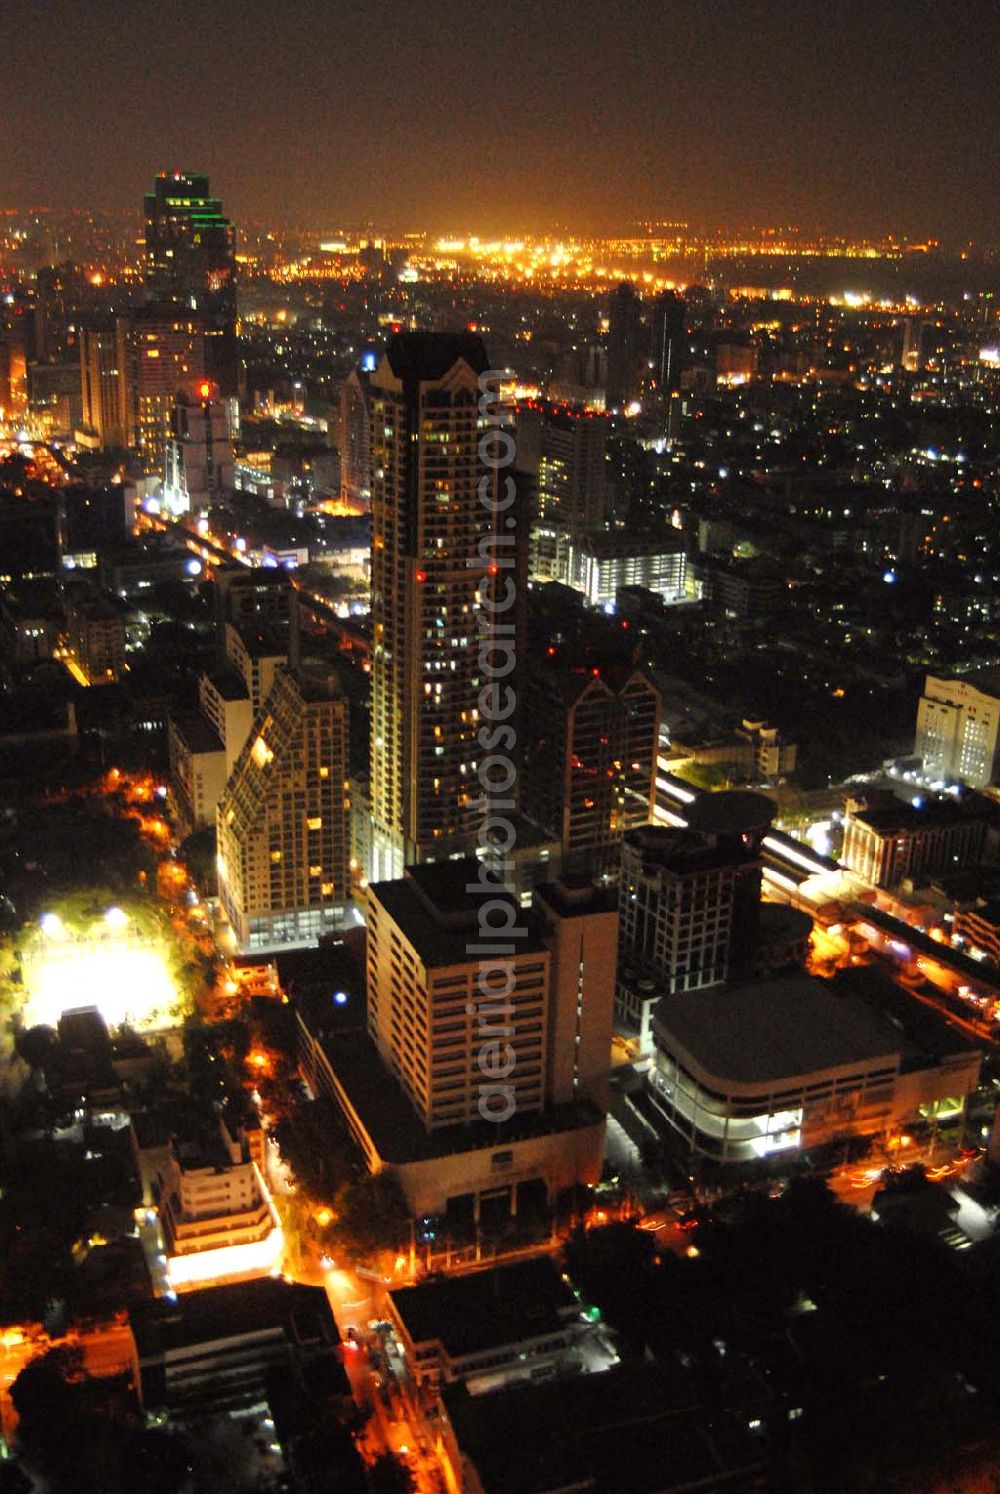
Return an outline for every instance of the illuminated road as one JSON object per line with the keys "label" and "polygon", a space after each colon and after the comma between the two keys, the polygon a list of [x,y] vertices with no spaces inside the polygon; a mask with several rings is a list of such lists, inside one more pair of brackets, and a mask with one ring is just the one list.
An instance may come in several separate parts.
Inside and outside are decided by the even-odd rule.
{"label": "illuminated road", "polygon": [[19,1374],[31,1360],[53,1348],[82,1346],[84,1351],[84,1368],[93,1377],[117,1375],[131,1370],[133,1354],[133,1338],[128,1324],[110,1323],[85,1334],[74,1332],[61,1339],[51,1339],[43,1332],[25,1338],[17,1328],[6,1329],[0,1337],[0,1427],[6,1440],[10,1441],[17,1419],[10,1398],[10,1389]]}
{"label": "illuminated road", "polygon": [[[404,1458],[413,1473],[419,1494],[437,1494],[444,1486],[444,1473],[432,1449],[433,1438],[408,1377],[402,1358],[390,1358],[387,1364],[374,1371],[368,1358],[369,1322],[382,1316],[378,1303],[382,1284],[361,1278],[353,1271],[336,1268],[324,1272],[324,1282],[333,1313],[344,1340],[344,1363],[357,1404],[372,1410],[361,1445],[364,1454],[370,1461],[386,1450]],[[382,1383],[387,1367],[392,1371],[392,1384],[383,1392]],[[354,1346],[348,1337],[348,1330],[354,1328],[361,1342]]]}

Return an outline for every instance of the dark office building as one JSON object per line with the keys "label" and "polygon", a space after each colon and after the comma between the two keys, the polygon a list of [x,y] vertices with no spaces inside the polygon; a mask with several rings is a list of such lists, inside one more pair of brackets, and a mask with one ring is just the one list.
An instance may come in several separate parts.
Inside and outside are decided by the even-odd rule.
{"label": "dark office building", "polygon": [[642,305],[640,297],[630,283],[624,281],[612,295],[608,341],[606,403],[608,410],[621,410],[638,397],[643,371],[642,344]]}
{"label": "dark office building", "polygon": [[685,333],[685,302],[672,291],[666,290],[653,303],[650,319],[650,365],[649,377],[650,389],[654,399],[663,402],[679,391],[683,362],[683,348]]}

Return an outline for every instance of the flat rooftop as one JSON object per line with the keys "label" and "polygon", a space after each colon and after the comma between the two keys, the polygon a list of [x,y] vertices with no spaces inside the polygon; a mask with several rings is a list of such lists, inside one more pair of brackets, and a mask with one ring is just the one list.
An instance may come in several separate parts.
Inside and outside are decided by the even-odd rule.
{"label": "flat rooftop", "polygon": [[668,995],[661,1000],[654,1013],[655,1023],[708,1073],[734,1083],[763,1085],[830,1068],[883,1061],[887,1067],[896,1065],[904,1046],[904,1034],[891,1020],[860,999],[836,994],[831,984],[819,978],[796,974],[746,983],[726,990]]}
{"label": "flat rooftop", "polygon": [[798,973],[750,982],[727,990],[667,995],[654,1013],[664,1029],[712,1074],[741,1083],[763,1084],[833,1067],[885,1060],[887,1066],[898,1059],[901,1073],[936,1066],[944,1057],[976,1052],[981,1046],[897,984],[888,973],[876,966],[860,966],[838,971],[831,981]]}
{"label": "flat rooftop", "polygon": [[775,805],[769,797],[751,790],[734,789],[702,793],[684,809],[684,817],[691,829],[708,834],[729,834],[762,830],[770,827],[775,816]]}
{"label": "flat rooftop", "polygon": [[586,878],[565,876],[555,881],[535,883],[534,891],[548,906],[562,918],[587,916],[597,913],[618,912],[618,899],[615,892],[596,886]]}
{"label": "flat rooftop", "polygon": [[[745,866],[755,859],[739,840],[735,845],[729,841],[722,845],[713,844],[710,837],[713,832],[658,825],[647,825],[625,832],[624,845],[640,854],[643,866],[653,872],[663,869],[679,876],[710,870]],[[681,806],[686,814],[688,806]]]}
{"label": "flat rooftop", "polygon": [[[478,860],[468,858],[406,867],[403,879],[372,884],[369,890],[396,923],[427,968],[473,963],[479,955],[469,950],[479,939],[479,911],[485,899],[503,899],[515,912],[514,926],[529,931],[515,940],[518,955],[544,951],[541,921],[529,910],[523,910],[498,881],[481,881]],[[470,884],[478,890],[468,892]]]}
{"label": "flat rooftop", "polygon": [[217,667],[209,672],[207,677],[211,684],[222,699],[228,701],[244,700],[249,698],[245,683],[242,677],[234,667],[227,665]]}
{"label": "flat rooftop", "polygon": [[389,1164],[402,1165],[473,1150],[496,1150],[517,1141],[545,1135],[557,1134],[600,1124],[601,1114],[590,1102],[554,1107],[542,1112],[516,1112],[510,1121],[499,1123],[486,1120],[427,1131],[396,1079],[382,1062],[375,1045],[365,1032],[352,1031],[325,1035],[321,1043],[338,1080],[382,1159]]}
{"label": "flat rooftop", "polygon": [[191,753],[201,754],[224,751],[223,743],[211,723],[197,712],[178,713],[171,717],[172,725]]}
{"label": "flat rooftop", "polygon": [[229,624],[239,636],[248,654],[253,658],[287,658],[289,643],[287,633],[276,627],[256,627],[245,624]]}
{"label": "flat rooftop", "polygon": [[486,1494],[534,1494],[541,1490],[589,1490],[596,1494],[669,1494],[673,1491],[755,1488],[763,1462],[763,1449],[740,1420],[726,1412],[712,1416],[695,1403],[689,1376],[673,1373],[663,1364],[621,1364],[603,1373],[573,1376],[535,1384],[520,1384],[485,1395],[471,1395],[463,1383],[447,1386],[442,1397],[460,1447],[473,1464]]}
{"label": "flat rooftop", "polygon": [[559,1332],[579,1304],[550,1258],[543,1257],[487,1271],[457,1276],[392,1290],[388,1293],[413,1343],[440,1341],[453,1359]]}
{"label": "flat rooftop", "polygon": [[882,836],[897,834],[906,831],[915,832],[999,817],[997,806],[981,795],[969,794],[960,799],[934,799],[927,801],[919,807],[901,800],[891,805],[873,807],[852,812],[850,818],[866,826]]}
{"label": "flat rooftop", "polygon": [[248,1336],[282,1328],[291,1339],[307,1344],[336,1346],[340,1339],[324,1289],[267,1277],[256,1280],[206,1288],[181,1295],[175,1304],[162,1299],[133,1309],[131,1323],[140,1357],[147,1358],[221,1340]]}

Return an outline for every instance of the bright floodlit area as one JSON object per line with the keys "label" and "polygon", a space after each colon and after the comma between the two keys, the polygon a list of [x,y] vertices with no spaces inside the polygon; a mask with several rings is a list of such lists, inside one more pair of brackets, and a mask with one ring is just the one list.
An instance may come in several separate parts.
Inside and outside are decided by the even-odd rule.
{"label": "bright floodlit area", "polygon": [[111,908],[95,929],[77,934],[64,927],[56,914],[48,914],[41,922],[40,934],[25,961],[24,970],[27,1000],[22,1015],[26,1027],[42,1024],[54,1026],[65,1011],[95,1005],[109,1026],[116,1027],[126,1023],[137,1029],[151,1029],[171,1023],[179,999],[164,951],[128,929],[129,921],[119,908]]}

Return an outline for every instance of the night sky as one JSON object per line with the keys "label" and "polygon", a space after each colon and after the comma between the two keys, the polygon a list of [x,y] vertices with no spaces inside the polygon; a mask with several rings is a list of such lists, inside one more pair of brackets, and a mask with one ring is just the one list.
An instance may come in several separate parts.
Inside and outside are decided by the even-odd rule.
{"label": "night sky", "polygon": [[232,216],[330,228],[364,223],[453,231],[614,230],[639,217],[685,220],[700,228],[794,222],[808,229],[1000,239],[997,232],[1000,6],[976,0],[698,0],[599,4],[594,0],[516,0],[354,3],[343,0],[7,0],[2,8],[3,86],[0,95],[0,205],[122,207],[137,204],[157,169],[206,169]]}

